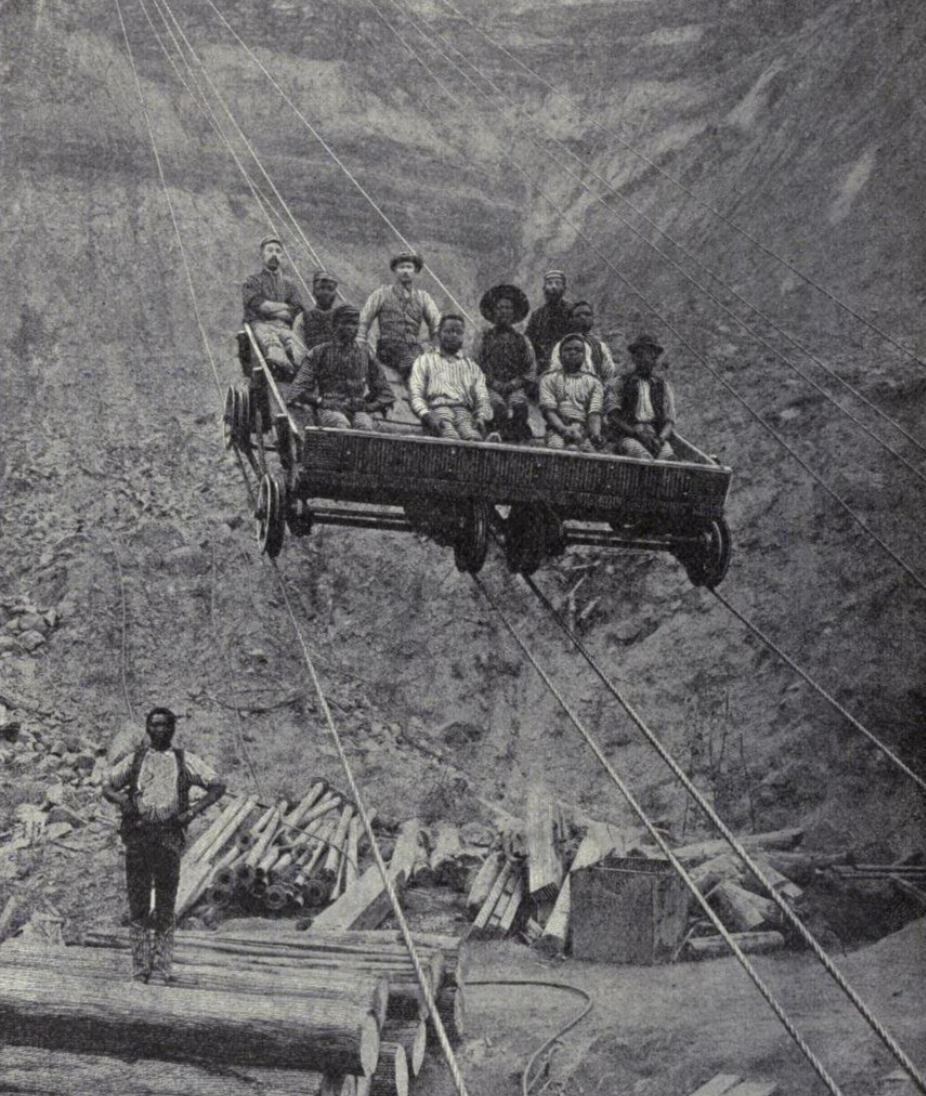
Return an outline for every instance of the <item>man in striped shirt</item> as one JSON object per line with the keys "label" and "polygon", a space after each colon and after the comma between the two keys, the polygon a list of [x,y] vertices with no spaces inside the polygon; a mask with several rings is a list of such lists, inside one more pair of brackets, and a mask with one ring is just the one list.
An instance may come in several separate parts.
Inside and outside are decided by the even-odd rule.
{"label": "man in striped shirt", "polygon": [[445,314],[440,321],[438,328],[439,349],[422,353],[414,362],[408,385],[412,411],[418,416],[427,432],[437,437],[474,441],[485,440],[493,411],[483,372],[475,362],[462,354],[465,325],[464,317],[454,314]]}
{"label": "man in striped shirt", "polygon": [[420,336],[422,322],[427,324],[432,344],[436,343],[440,313],[432,297],[413,283],[423,267],[423,259],[417,253],[405,251],[393,257],[389,265],[395,276],[394,285],[380,287],[371,294],[361,310],[358,337],[359,342],[368,341],[371,327],[375,321],[379,329],[375,352],[382,363],[398,371],[403,381],[407,381],[415,359],[422,351]]}
{"label": "man in striped shirt", "polygon": [[324,428],[375,430],[373,414],[391,406],[394,400],[390,386],[380,364],[368,346],[356,342],[360,310],[346,303],[334,311],[334,338],[312,349],[305,358],[289,394],[289,404],[305,404],[316,407],[318,425]]}
{"label": "man in striped shirt", "polygon": [[581,335],[569,335],[560,344],[562,371],[547,371],[541,379],[539,405],[547,425],[546,445],[552,449],[590,452],[602,445],[601,424],[604,390],[597,377],[582,371],[586,345]]}
{"label": "man in striped shirt", "polygon": [[[573,304],[570,315],[571,319],[572,333],[582,334],[586,342],[586,351],[582,370],[596,376],[605,388],[617,375],[617,370],[609,347],[605,342],[592,333],[594,322],[594,313],[592,305],[586,301],[578,301]],[[561,369],[560,352],[560,343],[556,344],[551,354],[550,365],[551,370]]]}
{"label": "man in striped shirt", "polygon": [[615,450],[618,454],[645,460],[671,460],[675,456],[670,441],[674,431],[676,415],[674,393],[666,378],[654,376],[654,369],[663,349],[651,335],[642,335],[628,347],[635,364],[634,371],[617,378],[607,387],[604,410],[608,434],[615,440]]}

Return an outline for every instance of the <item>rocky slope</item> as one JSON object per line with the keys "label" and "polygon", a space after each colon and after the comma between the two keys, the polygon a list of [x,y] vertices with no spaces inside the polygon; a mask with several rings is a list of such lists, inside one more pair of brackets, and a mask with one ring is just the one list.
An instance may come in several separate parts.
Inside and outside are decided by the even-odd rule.
{"label": "rocky slope", "polygon": [[[47,752],[75,722],[91,753],[156,701],[179,709],[184,740],[249,786],[255,772],[268,796],[338,772],[268,569],[256,557],[238,473],[218,444],[217,401],[114,13],[84,0],[7,1],[2,10],[2,270],[0,386],[4,626],[0,649],[0,698]],[[468,5],[464,9],[636,147],[899,335],[922,346],[922,189],[908,158],[923,139],[922,76],[913,47],[925,30],[922,6],[904,2],[886,13],[852,4],[651,3]],[[551,258],[574,272],[575,290],[596,300],[615,345],[642,324],[665,329],[500,155],[515,154],[610,260],[670,315],[675,326],[914,567],[926,574],[918,525],[922,486],[612,220],[566,176],[483,105],[435,51],[429,53],[462,105],[446,101],[367,4],[232,3],[221,8],[399,227],[471,311],[484,284],[515,276],[533,289]],[[624,808],[448,553],[411,539],[324,529],[284,558],[360,778],[381,814],[472,814],[484,801],[519,810],[530,774],[543,772],[563,799],[617,818]],[[545,589],[579,615],[586,639],[731,820],[744,827],[804,821],[814,837],[899,854],[922,839],[920,804],[909,785],[739,629],[709,595],[691,589],[672,561],[575,553],[540,577]],[[688,432],[737,469],[731,511],[738,553],[725,590],[911,763],[923,766],[922,594],[713,380],[676,335],[666,340]],[[447,32],[499,82],[524,118],[543,120],[673,236],[789,327],[914,434],[924,434],[926,390],[921,373],[714,221],[433,3],[414,9],[434,34]],[[240,277],[251,268],[262,225],[229,156],[175,80],[136,2],[124,9],[221,384],[237,379],[232,353]],[[177,4],[175,9],[322,257],[359,298],[381,278],[394,239],[203,5]],[[699,825],[665,771],[495,561],[486,576],[656,816],[689,833]],[[41,796],[30,758],[4,762],[4,822],[18,801]],[[32,609],[57,612],[46,632],[22,624]],[[87,896],[69,885],[56,900],[81,913]],[[84,863],[54,869],[75,880]]]}

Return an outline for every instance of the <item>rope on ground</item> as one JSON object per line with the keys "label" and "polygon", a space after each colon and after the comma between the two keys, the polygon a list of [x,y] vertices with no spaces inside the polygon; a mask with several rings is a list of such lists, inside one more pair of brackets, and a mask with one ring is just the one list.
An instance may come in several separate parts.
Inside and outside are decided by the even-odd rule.
{"label": "rope on ground", "polygon": [[497,49],[507,58],[543,85],[556,97],[569,104],[581,117],[585,117],[605,136],[615,139],[623,148],[675,186],[702,208],[734,230],[739,235],[823,295],[839,308],[852,316],[921,367],[926,368],[926,362],[916,353],[843,301],[832,292],[800,269],[791,261],[778,253],[714,206],[697,195],[680,180],[595,118],[591,112],[585,111],[577,101],[564,93],[485,32],[450,0],[438,0],[491,45]]}
{"label": "rope on ground", "polygon": [[[532,174],[502,148],[501,154],[538,194],[612,272],[646,307],[692,356],[744,409],[751,418],[783,448],[804,471],[881,549],[926,594],[926,582],[901,555],[888,544],[848,502],[818,473],[804,459],[727,379],[723,377],[631,280],[627,278],[566,213],[564,209],[544,191]],[[465,109],[464,104],[431,69],[429,65],[389,22],[371,0],[366,0],[384,23],[451,100],[461,109]]]}
{"label": "rope on ground", "polygon": [[[304,114],[259,58],[235,30],[212,0],[205,1],[256,65],[264,74],[275,89],[333,161],[403,245],[410,250],[414,250],[414,246],[398,228],[367,190],[341,159],[315,126]],[[473,318],[430,266],[426,263],[425,268],[430,276],[463,315],[472,323]]]}
{"label": "rope on ground", "polygon": [[741,842],[719,816],[667,748],[594,659],[585,646],[531,577],[523,576],[527,585],[609,692],[624,710],[667,766],[756,879],[828,973],[887,1048],[910,1074],[922,1091],[926,1092],[926,1080],[883,1024],[857,993],[823,948],[755,861]]}
{"label": "rope on ground", "polygon": [[471,575],[475,585],[575,728],[584,740],[628,804],[655,841],[673,868],[768,1004],[832,1096],[840,1096],[841,1090],[811,1049],[788,1014],[758,973],[729,931],[699,889],[689,873],[678,859],[661,832],[655,825],[622,778],[612,765],[593,736],[540,665],[528,646],[478,576]]}
{"label": "rope on ground", "polygon": [[[857,399],[922,452],[926,453],[926,446],[860,391],[707,265],[610,183],[543,123],[527,122],[528,129],[535,134],[541,132],[568,157],[574,161],[681,253]],[[687,272],[683,267],[645,235],[559,158],[550,155],[535,135],[533,140],[540,150],[585,190],[614,219],[629,229],[648,247],[667,262],[752,337],[810,385],[860,429],[891,454],[915,476],[926,484],[926,476],[883,438],[870,428],[758,331],[738,316],[735,311]],[[401,9],[396,0],[388,0],[392,7],[403,13],[404,17],[433,48],[435,38],[463,60],[498,95],[507,100],[504,90],[440,32],[433,29],[426,31],[420,22]],[[439,48],[437,52],[500,114],[518,131],[524,128],[524,119],[513,112],[493,104],[486,94],[446,52]]]}
{"label": "rope on ground", "polygon": [[792,670],[839,714],[870,741],[875,747],[907,776],[919,786],[921,790],[926,791],[926,780],[914,771],[884,742],[865,726],[817,682],[762,630],[739,610],[722,594],[713,588],[710,593],[745,627]]}

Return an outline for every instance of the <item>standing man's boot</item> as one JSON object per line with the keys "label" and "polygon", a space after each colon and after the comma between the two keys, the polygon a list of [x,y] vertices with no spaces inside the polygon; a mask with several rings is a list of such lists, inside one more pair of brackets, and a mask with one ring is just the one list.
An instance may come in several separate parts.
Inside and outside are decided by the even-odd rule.
{"label": "standing man's boot", "polygon": [[146,926],[132,922],[130,929],[130,936],[133,972],[133,980],[145,983],[149,981],[152,968],[152,956],[150,935]]}
{"label": "standing man's boot", "polygon": [[154,938],[154,952],[153,973],[161,978],[165,986],[173,981],[172,971],[174,942],[174,929],[171,927],[163,930],[156,930]]}

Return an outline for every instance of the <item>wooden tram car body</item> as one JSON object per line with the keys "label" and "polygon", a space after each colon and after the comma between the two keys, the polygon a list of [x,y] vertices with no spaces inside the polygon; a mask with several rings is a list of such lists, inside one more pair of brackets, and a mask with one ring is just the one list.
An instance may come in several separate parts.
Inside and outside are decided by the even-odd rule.
{"label": "wooden tram car body", "polygon": [[[239,357],[248,384],[228,391],[223,422],[226,442],[244,454],[261,477],[256,515],[261,549],[273,557],[280,552],[287,528],[295,535],[307,535],[316,524],[422,532],[453,548],[458,568],[474,573],[482,567],[491,535],[502,541],[509,569],[530,575],[546,558],[560,553],[570,544],[672,553],[683,563],[693,583],[713,587],[722,580],[729,562],[732,544],[723,511],[732,473],[679,436],[672,438],[678,459],[668,462],[555,450],[541,446],[466,442],[425,436],[420,427],[383,421],[375,432],[297,426],[248,325],[238,336]],[[274,473],[267,462],[269,452],[277,452],[280,470]]]}

